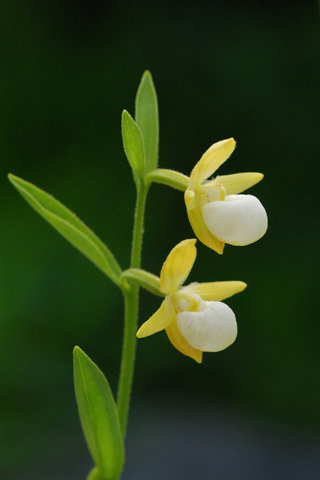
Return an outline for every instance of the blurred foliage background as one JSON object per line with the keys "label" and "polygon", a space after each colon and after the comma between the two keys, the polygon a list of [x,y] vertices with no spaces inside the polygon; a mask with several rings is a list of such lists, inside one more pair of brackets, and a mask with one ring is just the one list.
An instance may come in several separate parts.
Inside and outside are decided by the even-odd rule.
{"label": "blurred foliage background", "polygon": [[[246,171],[262,171],[266,178],[249,192],[259,197],[268,212],[270,225],[266,237],[248,248],[227,247],[221,257],[198,244],[198,257],[189,281],[242,280],[249,284],[246,291],[228,301],[238,318],[239,336],[234,346],[218,354],[205,354],[202,367],[175,351],[163,333],[138,342],[133,404],[155,400],[168,404],[173,399],[215,408],[220,405],[242,412],[250,412],[276,423],[320,432],[320,379],[318,271],[319,207],[317,200],[319,168],[319,15],[317,1],[245,2],[131,1],[17,1],[0,3],[0,63],[1,67],[0,90],[1,225],[0,246],[0,380],[1,470],[5,479],[20,469],[32,470],[34,464],[52,458],[63,440],[71,451],[81,436],[72,383],[72,349],[77,343],[97,362],[116,391],[122,336],[122,298],[116,287],[33,212],[6,180],[9,171],[48,191],[76,213],[106,242],[124,268],[128,267],[135,191],[121,143],[120,122],[122,108],[134,114],[134,98],[143,70],[151,69],[158,96],[160,115],[160,166],[189,173],[204,151],[215,141],[234,136],[239,147],[218,173],[225,174]],[[182,193],[155,184],[151,189],[147,208],[143,267],[158,274],[169,251],[178,242],[193,235],[186,216]],[[141,296],[141,323],[159,306],[159,299],[143,292]]]}

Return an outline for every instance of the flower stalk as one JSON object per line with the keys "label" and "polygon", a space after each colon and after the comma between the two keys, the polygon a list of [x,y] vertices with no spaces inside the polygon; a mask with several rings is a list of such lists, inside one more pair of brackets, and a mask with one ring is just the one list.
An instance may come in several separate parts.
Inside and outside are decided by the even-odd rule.
{"label": "flower stalk", "polygon": [[183,192],[185,192],[189,185],[189,177],[181,173],[174,170],[157,168],[148,174],[146,179],[149,184],[153,182],[165,185]]}
{"label": "flower stalk", "polygon": [[142,287],[151,293],[158,296],[162,297],[166,296],[161,292],[160,285],[160,278],[157,276],[147,271],[140,269],[131,268],[124,271],[122,274],[121,278],[130,282],[134,284]]}

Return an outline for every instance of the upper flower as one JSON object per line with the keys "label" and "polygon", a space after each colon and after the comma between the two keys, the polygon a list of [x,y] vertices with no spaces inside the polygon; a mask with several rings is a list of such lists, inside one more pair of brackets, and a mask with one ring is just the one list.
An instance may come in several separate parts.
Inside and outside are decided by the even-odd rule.
{"label": "upper flower", "polygon": [[199,283],[193,283],[187,286],[181,286],[189,274],[196,257],[196,239],[189,239],[181,242],[173,248],[163,265],[160,276],[160,290],[166,296],[159,309],[140,328],[136,334],[139,338],[148,336],[165,329],[172,344],[182,353],[201,363],[203,351],[216,352],[224,349],[233,343],[237,335],[237,326],[235,316],[231,308],[220,301],[243,290],[247,285],[243,282],[239,281]]}
{"label": "upper flower", "polygon": [[236,144],[233,138],[214,143],[203,155],[192,171],[190,177],[189,185],[185,192],[185,202],[190,223],[196,235],[200,241],[222,255],[225,243],[233,245],[248,245],[260,239],[266,232],[268,223],[266,211],[258,199],[251,195],[237,195],[262,180],[263,176],[261,173],[242,173],[222,176],[218,176],[210,181],[206,181],[229,157],[234,150]]}

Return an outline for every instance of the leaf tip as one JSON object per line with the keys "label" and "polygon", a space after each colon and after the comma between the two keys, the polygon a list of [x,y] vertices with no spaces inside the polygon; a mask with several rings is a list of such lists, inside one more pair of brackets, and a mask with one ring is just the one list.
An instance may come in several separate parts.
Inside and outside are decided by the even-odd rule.
{"label": "leaf tip", "polygon": [[142,76],[142,80],[146,78],[150,78],[151,80],[152,76],[150,70],[146,69],[148,70],[145,70]]}
{"label": "leaf tip", "polygon": [[19,177],[17,177],[11,173],[9,173],[8,175],[8,179],[13,185],[15,182],[15,180]]}
{"label": "leaf tip", "polygon": [[137,127],[138,127],[132,116],[130,114],[125,108],[122,112],[121,118],[122,130],[125,128],[127,128],[133,124]]}
{"label": "leaf tip", "polygon": [[132,118],[129,112],[125,109],[122,111],[122,120],[127,119],[129,116],[132,120]]}
{"label": "leaf tip", "polygon": [[83,350],[78,346],[76,345],[73,349],[73,357],[75,360],[77,356],[78,359],[80,356],[85,356],[85,354]]}

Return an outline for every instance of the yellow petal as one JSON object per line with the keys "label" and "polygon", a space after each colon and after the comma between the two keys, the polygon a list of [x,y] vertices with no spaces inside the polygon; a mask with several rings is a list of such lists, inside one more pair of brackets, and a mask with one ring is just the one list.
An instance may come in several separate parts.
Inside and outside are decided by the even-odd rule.
{"label": "yellow petal", "polygon": [[160,307],[140,328],[137,333],[137,337],[140,338],[146,337],[158,332],[166,328],[173,321],[175,317],[175,313],[174,308],[170,299],[169,298],[165,298]]}
{"label": "yellow petal", "polygon": [[163,293],[168,294],[176,291],[188,276],[196,258],[196,246],[195,248],[196,239],[188,239],[181,242],[172,249],[163,265],[160,276],[160,288]]}
{"label": "yellow petal", "polygon": [[223,186],[226,191],[226,195],[237,194],[242,192],[259,182],[263,179],[263,174],[254,172],[248,172],[246,173],[242,173],[222,176],[218,176],[213,182],[214,184]]}
{"label": "yellow petal", "polygon": [[188,217],[195,234],[202,243],[222,255],[225,243],[213,236],[209,230],[204,222],[202,212],[200,205],[196,200],[194,192],[188,189],[185,193],[185,202],[186,204]]}
{"label": "yellow petal", "polygon": [[202,351],[192,347],[183,336],[178,328],[176,319],[165,329],[169,339],[175,348],[183,354],[192,358],[198,363],[202,363]]}
{"label": "yellow petal", "polygon": [[195,185],[201,183],[209,177],[227,160],[234,150],[236,145],[235,140],[231,138],[213,144],[203,155],[199,161],[195,166],[190,176],[190,185]]}
{"label": "yellow petal", "polygon": [[181,293],[185,292],[191,294],[196,294],[200,296],[203,300],[208,301],[221,301],[242,291],[247,287],[246,283],[239,281],[224,281],[220,282],[193,283],[185,287],[180,290]]}

